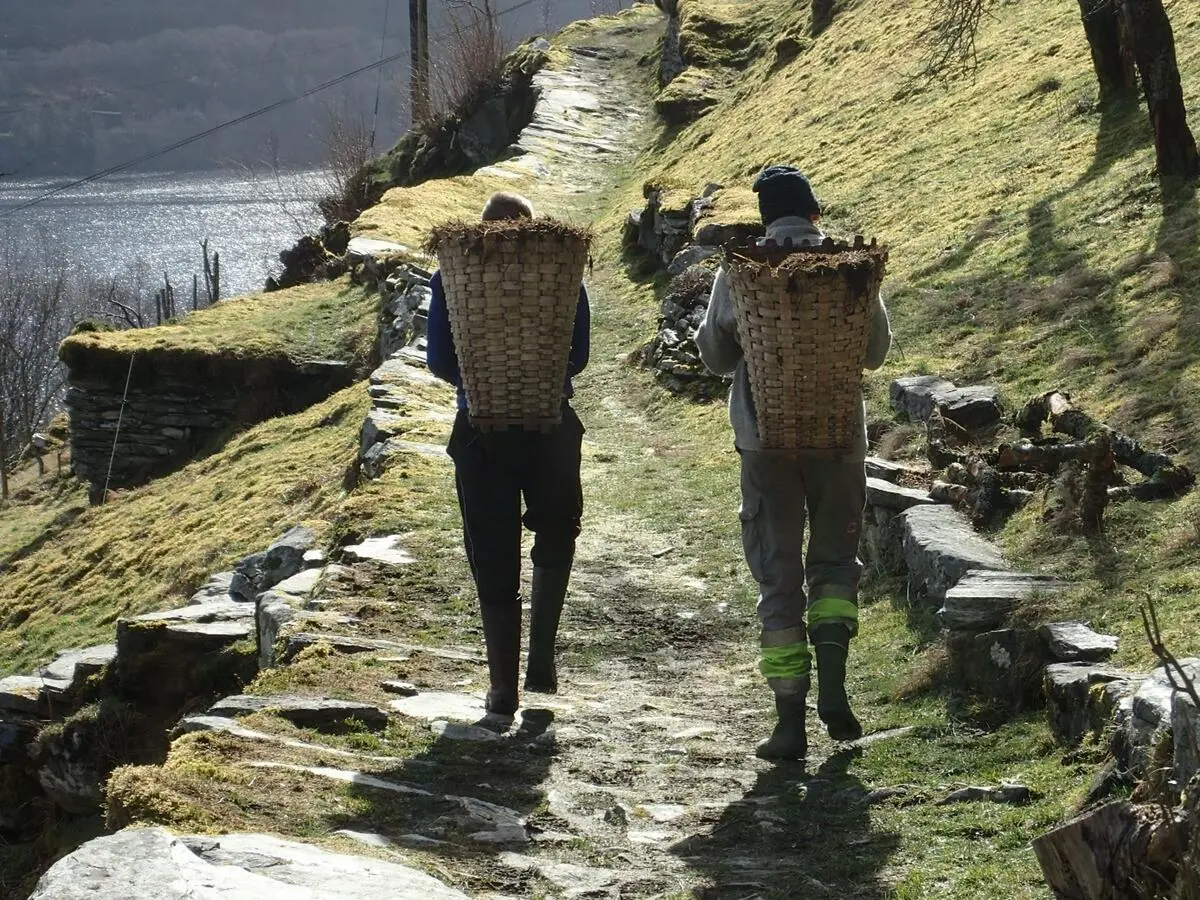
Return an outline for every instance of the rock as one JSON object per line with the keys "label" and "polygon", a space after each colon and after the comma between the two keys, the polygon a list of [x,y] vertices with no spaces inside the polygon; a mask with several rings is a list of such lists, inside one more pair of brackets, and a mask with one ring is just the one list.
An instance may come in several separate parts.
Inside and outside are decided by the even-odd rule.
{"label": "rock", "polygon": [[966,686],[978,695],[1000,702],[1012,709],[1034,704],[1040,699],[1044,668],[1046,663],[1044,644],[1034,631],[1027,629],[1003,629],[976,635],[967,634],[963,638],[949,641],[951,655],[961,672]]}
{"label": "rock", "polygon": [[916,470],[894,462],[877,457],[870,456],[865,459],[866,474],[872,478],[895,483],[903,474],[915,474]]}
{"label": "rock", "polygon": [[309,568],[298,573],[278,583],[273,589],[277,593],[295,596],[303,598],[312,592],[323,575],[323,569]]}
{"label": "rock", "polygon": [[667,824],[678,821],[686,816],[688,812],[687,807],[676,804],[664,804],[649,803],[639,805],[635,810],[635,814],[642,814],[659,824]]}
{"label": "rock", "polygon": [[58,682],[66,682],[71,690],[77,688],[89,678],[98,674],[116,658],[116,644],[107,644],[83,649],[61,650],[54,660],[36,673],[39,677]]}
{"label": "rock", "polygon": [[429,721],[442,720],[465,722],[477,722],[487,714],[482,699],[471,695],[447,692],[426,692],[395,701],[390,704],[392,710],[408,717]]}
{"label": "rock", "polygon": [[368,539],[359,544],[347,546],[343,549],[344,559],[350,562],[374,561],[391,566],[402,566],[414,563],[415,559],[402,548],[400,536],[393,535]]}
{"label": "rock", "polygon": [[294,598],[272,591],[268,591],[259,595],[256,605],[256,632],[259,667],[263,669],[275,666],[279,640],[285,625],[297,618],[298,614],[292,604]]}
{"label": "rock", "polygon": [[1002,421],[1003,411],[997,388],[989,386],[972,386],[960,388],[939,376],[923,375],[896,379],[891,383],[889,392],[893,408],[915,422],[926,422],[935,410],[967,431],[974,432],[997,425]]}
{"label": "rock", "polygon": [[[1117,723],[1125,733],[1129,759],[1124,761],[1135,776],[1143,778],[1154,763],[1154,750],[1164,733],[1171,729],[1176,718],[1176,708],[1183,700],[1184,692],[1175,690],[1165,669],[1160,665],[1138,686],[1131,696],[1123,701],[1117,712]],[[1177,661],[1193,682],[1200,686],[1200,658],[1186,658]],[[1179,720],[1185,725],[1194,714],[1189,707],[1179,711]],[[1176,738],[1172,735],[1173,745]]]}
{"label": "rock", "polygon": [[192,595],[189,604],[197,604],[217,600],[231,599],[232,589],[232,583],[236,573],[231,571],[213,574],[199,590]]}
{"label": "rock", "polygon": [[918,592],[935,599],[942,599],[970,570],[1008,570],[1007,566],[996,547],[975,533],[966,518],[946,505],[922,505],[911,508],[900,515],[903,535],[903,552],[913,585]]}
{"label": "rock", "polygon": [[357,720],[372,730],[381,730],[387,726],[388,714],[377,707],[364,703],[326,698],[314,698],[285,695],[238,695],[220,700],[207,711],[208,716],[233,718],[258,712],[267,711],[300,727],[322,730],[345,727],[350,720]]}
{"label": "rock", "polygon": [[320,568],[324,567],[327,561],[327,555],[324,550],[316,549],[310,549],[304,553],[303,560],[304,567],[307,569],[312,568]]}
{"label": "rock", "polygon": [[717,247],[698,245],[691,245],[678,252],[668,266],[668,276],[675,277],[681,275],[690,267],[718,255],[721,250]]}
{"label": "rock", "polygon": [[57,863],[40,880],[30,900],[256,900],[398,900],[467,900],[466,895],[417,870],[368,857],[343,855],[265,835],[243,834],[177,838],[162,828],[135,828],[90,841]]}
{"label": "rock", "polygon": [[422,653],[437,658],[461,662],[481,663],[484,661],[481,655],[469,652],[450,649],[425,647],[391,641],[328,633],[300,633],[288,636],[281,662],[288,662],[303,650],[318,643],[328,644],[334,651],[349,654],[391,651],[407,654]]}
{"label": "rock", "polygon": [[418,688],[414,685],[408,682],[395,680],[389,680],[381,683],[380,686],[385,692],[395,694],[404,697],[411,697],[416,696],[419,692]]}
{"label": "rock", "polygon": [[613,870],[588,867],[574,864],[545,860],[513,853],[504,853],[499,857],[502,864],[517,871],[535,873],[558,888],[564,898],[592,897],[600,895],[619,882],[619,873]]}
{"label": "rock", "polygon": [[136,616],[130,621],[141,623],[185,624],[194,623],[204,624],[213,623],[238,623],[254,619],[254,607],[234,600],[214,600],[206,603],[194,604],[176,609],[147,613]]}
{"label": "rock", "polygon": [[1043,625],[1039,630],[1040,635],[1046,641],[1051,658],[1056,662],[1098,662],[1108,660],[1117,650],[1118,640],[1115,636],[1101,635],[1081,623],[1073,622],[1062,622]]}
{"label": "rock", "polygon": [[1023,573],[1002,571],[973,570],[966,573],[953,587],[946,591],[942,606],[937,615],[942,626],[950,630],[973,631],[985,631],[1001,625],[1020,601],[1038,593],[1059,591],[1065,586],[1051,577]]}
{"label": "rock", "polygon": [[938,405],[937,399],[938,395],[955,390],[954,384],[938,376],[921,375],[896,379],[891,382],[889,393],[892,406],[897,412],[907,415],[910,420],[916,422],[926,422]]}
{"label": "rock", "polygon": [[970,386],[955,389],[936,396],[937,407],[942,416],[969,432],[982,431],[999,425],[1004,417],[998,389],[992,386]]}
{"label": "rock", "polygon": [[26,676],[11,676],[0,679],[0,714],[5,712],[35,716],[49,715],[51,711],[47,702],[45,692],[48,688],[60,693],[69,688],[69,682],[61,681],[50,681],[42,677]]}
{"label": "rock", "polygon": [[1082,663],[1053,663],[1046,667],[1043,688],[1046,700],[1050,728],[1057,740],[1069,746],[1079,743],[1086,735],[1100,732],[1111,723],[1120,704],[1135,689],[1137,682],[1134,675],[1106,665]]}
{"label": "rock", "polygon": [[982,801],[1006,804],[1018,805],[1030,802],[1038,796],[1033,791],[1024,785],[1013,783],[1004,783],[998,788],[975,786],[966,787],[956,790],[936,804],[940,806],[966,802],[978,802]]}
{"label": "rock", "polygon": [[1180,785],[1188,785],[1200,770],[1200,711],[1190,696],[1186,693],[1181,692],[1176,694],[1173,705],[1171,723],[1174,747],[1174,775],[1176,783]]}
{"label": "rock", "polygon": [[525,819],[516,811],[496,804],[470,797],[456,796],[449,796],[445,798],[459,804],[461,812],[457,819],[458,825],[468,832],[471,840],[480,843],[529,843],[529,838]]}
{"label": "rock", "polygon": [[296,526],[268,547],[262,566],[262,579],[259,585],[260,590],[265,590],[274,586],[300,572],[305,568],[304,557],[316,542],[316,534],[310,529],[303,526]]}
{"label": "rock", "polygon": [[899,486],[888,481],[868,476],[867,481],[867,505],[896,512],[901,512],[914,506],[934,503],[927,491]]}
{"label": "rock", "polygon": [[[438,720],[430,723],[430,730],[439,738],[450,741],[487,743],[499,741],[501,736],[498,731],[491,728],[457,722]],[[506,719],[508,725],[512,721]]]}

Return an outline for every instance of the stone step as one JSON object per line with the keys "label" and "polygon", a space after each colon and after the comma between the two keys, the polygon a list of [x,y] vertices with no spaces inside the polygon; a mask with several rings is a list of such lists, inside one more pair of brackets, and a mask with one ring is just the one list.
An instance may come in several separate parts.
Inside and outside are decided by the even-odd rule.
{"label": "stone step", "polygon": [[968,572],[952,587],[946,591],[942,607],[937,614],[941,625],[950,630],[973,631],[985,631],[1002,624],[1018,603],[1038,593],[1060,591],[1066,586],[1052,577],[1007,571],[985,571],[973,570]]}
{"label": "stone step", "polygon": [[919,505],[900,514],[904,557],[915,593],[939,600],[971,570],[1008,570],[1009,566],[993,544],[975,533],[967,519],[952,508],[944,505]]}
{"label": "stone step", "polygon": [[867,506],[899,513],[918,505],[926,505],[936,503],[929,495],[928,491],[900,486],[889,481],[867,476]]}

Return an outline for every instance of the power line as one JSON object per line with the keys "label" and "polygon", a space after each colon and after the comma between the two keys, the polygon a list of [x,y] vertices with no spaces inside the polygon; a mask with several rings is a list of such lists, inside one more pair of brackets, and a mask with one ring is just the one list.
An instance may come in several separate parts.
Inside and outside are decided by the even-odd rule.
{"label": "power line", "polygon": [[31,208],[46,200],[65,192],[126,170],[160,157],[199,141],[227,128],[244,123],[345,82],[363,73],[398,60],[406,53],[398,53],[366,65],[300,93],[280,100],[251,112],[219,124],[161,149],[81,178],[55,188],[14,207],[0,211],[0,218],[7,217]]}

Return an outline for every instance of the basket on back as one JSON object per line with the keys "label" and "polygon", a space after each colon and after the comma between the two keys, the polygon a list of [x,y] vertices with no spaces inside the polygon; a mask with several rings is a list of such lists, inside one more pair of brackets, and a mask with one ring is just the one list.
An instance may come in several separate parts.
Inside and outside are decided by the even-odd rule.
{"label": "basket on back", "polygon": [[851,246],[828,240],[816,247],[769,244],[726,248],[725,262],[756,413],[760,441],[764,450],[841,452],[851,449],[859,438],[862,374],[871,328],[872,310],[885,270],[888,249],[873,242],[867,246],[859,236]]}
{"label": "basket on back", "polygon": [[581,282],[587,262],[590,237],[585,231],[545,218],[446,224],[435,229],[428,244],[438,255],[451,327],[472,423],[484,429],[513,427],[542,428],[560,423],[563,391]]}

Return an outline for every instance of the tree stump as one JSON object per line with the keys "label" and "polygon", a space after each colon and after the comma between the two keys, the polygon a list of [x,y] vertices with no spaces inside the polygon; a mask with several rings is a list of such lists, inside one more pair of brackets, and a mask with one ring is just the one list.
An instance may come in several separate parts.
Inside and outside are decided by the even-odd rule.
{"label": "tree stump", "polygon": [[1163,820],[1163,814],[1157,807],[1140,806],[1121,800],[1091,810],[1035,840],[1032,844],[1048,886],[1060,900],[1126,900],[1149,893],[1148,888],[1171,885],[1179,860],[1171,859],[1178,842],[1174,839],[1175,822]]}

